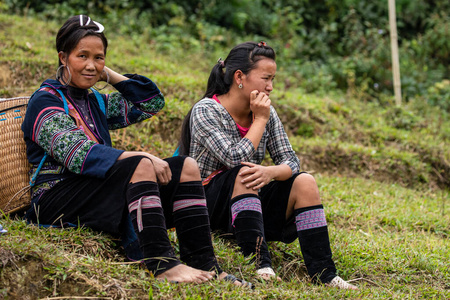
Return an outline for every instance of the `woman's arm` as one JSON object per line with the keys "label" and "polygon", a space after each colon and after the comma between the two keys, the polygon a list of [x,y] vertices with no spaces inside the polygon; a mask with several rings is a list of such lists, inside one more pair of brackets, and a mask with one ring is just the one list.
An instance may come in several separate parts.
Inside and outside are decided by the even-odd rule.
{"label": "woman's arm", "polygon": [[[144,76],[130,74],[122,75],[109,68],[105,67],[108,72],[110,77],[109,81],[118,92],[114,92],[108,95],[108,105],[107,116],[109,129],[116,129],[125,127],[152,117],[164,107],[165,103],[164,97],[154,82]],[[106,73],[103,71],[101,80],[106,80]]]}
{"label": "woman's arm", "polygon": [[267,184],[272,180],[286,180],[291,177],[294,173],[299,171],[300,167],[300,163],[295,153],[292,148],[282,124],[274,108],[271,106],[271,115],[268,128],[269,131],[267,143],[267,148],[275,164],[274,166],[263,166],[246,162],[241,164],[247,165],[250,169],[242,169],[240,173],[241,176],[245,177],[241,182],[246,183],[247,187],[252,188],[256,190],[261,188]]}
{"label": "woman's arm", "polygon": [[109,75],[109,83],[112,85],[114,85],[122,81],[127,80],[129,79],[123,75],[118,73],[111,69],[105,66],[104,69],[105,72],[103,72],[101,78],[100,76],[100,81],[105,81],[105,83],[108,79],[108,77],[107,72]]}
{"label": "woman's arm", "polygon": [[248,162],[244,162],[241,164],[248,166],[248,169],[244,168],[239,173],[240,176],[245,177],[241,182],[246,184],[247,188],[253,188],[253,190],[257,190],[263,187],[273,180],[277,180],[282,181],[289,179],[292,175],[292,171],[290,167],[285,164],[270,166],[264,166]]}
{"label": "woman's arm", "polygon": [[[222,115],[224,108],[211,99],[204,99],[199,102],[193,107],[190,121],[192,138],[191,151],[190,155],[198,159],[199,165],[204,162],[208,165],[208,169],[224,166],[231,168],[237,166],[243,161],[249,161],[255,152],[255,148],[249,139],[241,137],[231,116],[226,114]],[[197,157],[204,147],[207,149],[200,159]]]}
{"label": "woman's arm", "polygon": [[290,167],[292,174],[296,173],[300,171],[300,162],[297,156],[290,143],[287,135],[284,129],[283,125],[276,112],[272,106],[272,116],[269,122],[269,134],[267,142],[267,149],[275,165],[286,165]]}
{"label": "woman's arm", "polygon": [[30,100],[22,127],[25,139],[28,139],[36,144],[46,152],[60,164],[64,166],[73,173],[86,175],[100,178],[104,178],[106,173],[123,151],[115,149],[105,145],[99,144],[89,139],[83,130],[79,129],[74,121],[64,110],[62,101],[56,96],[46,91],[37,92]]}
{"label": "woman's arm", "polygon": [[252,124],[247,133],[244,137],[248,139],[252,142],[254,148],[256,149],[260,143],[267,123],[270,117],[270,109],[271,101],[265,93],[261,93],[255,90],[250,93],[250,108],[254,117]]}

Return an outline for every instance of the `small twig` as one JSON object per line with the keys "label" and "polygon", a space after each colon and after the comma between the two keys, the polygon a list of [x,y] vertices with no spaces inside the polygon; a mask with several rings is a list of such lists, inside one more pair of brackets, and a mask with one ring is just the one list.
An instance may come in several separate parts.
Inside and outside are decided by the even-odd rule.
{"label": "small twig", "polygon": [[111,297],[95,297],[77,296],[64,296],[60,297],[51,297],[41,298],[38,300],[42,300],[59,299],[114,299]]}
{"label": "small twig", "polygon": [[393,293],[390,290],[383,286],[371,280],[364,278],[360,277],[362,278],[358,278],[349,280],[346,281],[350,283],[350,282],[361,281],[365,281],[379,287],[383,288],[391,294]]}
{"label": "small twig", "polygon": [[141,264],[141,261],[137,261],[133,262],[111,262],[108,264],[115,265],[121,265],[136,264]]}

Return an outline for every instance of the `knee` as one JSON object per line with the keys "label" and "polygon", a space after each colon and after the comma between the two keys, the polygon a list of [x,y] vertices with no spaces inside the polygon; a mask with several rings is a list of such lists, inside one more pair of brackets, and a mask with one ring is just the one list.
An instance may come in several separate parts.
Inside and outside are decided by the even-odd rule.
{"label": "knee", "polygon": [[132,177],[131,182],[145,181],[149,180],[150,181],[156,181],[156,176],[153,164],[150,159],[143,157],[140,161],[135,170]]}
{"label": "knee", "polygon": [[[235,179],[233,194],[233,197],[242,194],[250,193],[252,194],[256,194],[259,192],[251,188],[247,188],[247,187],[244,182],[243,184],[241,181],[245,178],[243,176],[237,175]],[[250,168],[246,166],[244,166],[239,169],[242,171]]]}
{"label": "knee", "polygon": [[305,173],[301,173],[303,174],[298,175],[294,181],[294,185],[296,185],[302,187],[310,187],[317,188],[317,184],[315,179],[311,174]]}
{"label": "knee", "polygon": [[308,200],[316,202],[320,202],[320,199],[318,187],[315,179],[312,175],[305,173],[301,173],[303,174],[298,175],[294,181],[293,186],[293,190],[295,190],[295,194],[299,196],[304,200]]}
{"label": "knee", "polygon": [[244,185],[241,181],[245,178],[241,176],[238,174],[242,171],[249,169],[249,167],[245,166],[244,166],[240,168],[239,172],[236,177],[235,180],[235,188],[244,187],[245,187],[245,183]]}
{"label": "knee", "polygon": [[201,180],[200,172],[198,166],[197,162],[192,158],[190,157],[186,157],[183,163],[183,167],[180,180],[181,182],[188,181],[192,181]]}

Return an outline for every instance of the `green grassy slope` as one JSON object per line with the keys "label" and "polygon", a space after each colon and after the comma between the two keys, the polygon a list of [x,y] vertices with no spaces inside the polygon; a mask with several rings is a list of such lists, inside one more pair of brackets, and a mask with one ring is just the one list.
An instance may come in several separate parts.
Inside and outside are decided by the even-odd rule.
{"label": "green grassy slope", "polygon": [[[215,236],[214,241],[219,259],[226,270],[256,282],[257,290],[243,291],[225,283],[199,285],[171,284],[153,280],[135,264],[126,263],[114,241],[107,236],[84,230],[42,230],[34,228],[15,218],[4,216],[0,221],[9,233],[0,237],[0,298],[13,299],[55,297],[92,297],[110,299],[146,299],[150,296],[163,299],[183,298],[200,299],[207,298],[282,299],[313,298],[399,298],[450,298],[450,274],[448,270],[450,222],[449,212],[450,198],[450,122],[448,114],[413,100],[396,109],[388,97],[370,102],[354,91],[344,94],[331,91],[322,95],[306,94],[293,83],[288,81],[289,75],[279,69],[272,101],[284,123],[294,148],[302,162],[303,168],[316,176],[326,209],[335,260],[342,277],[353,280],[362,290],[354,292],[339,291],[311,285],[308,281],[297,241],[289,245],[271,243],[274,266],[284,280],[279,283],[262,283],[253,278],[253,268],[236,250],[236,245]],[[119,71],[144,74],[156,81],[166,96],[167,103],[164,111],[148,121],[113,133],[114,145],[119,148],[149,151],[162,157],[170,156],[174,150],[183,116],[203,92],[210,68],[219,56],[225,57],[227,53],[189,53],[173,50],[169,53],[159,51],[149,38],[115,36],[107,31],[110,44],[106,64]],[[44,79],[55,75],[57,58],[53,40],[59,24],[41,22],[36,19],[0,14],[0,97],[30,95]],[[172,241],[177,239],[172,231]]]}

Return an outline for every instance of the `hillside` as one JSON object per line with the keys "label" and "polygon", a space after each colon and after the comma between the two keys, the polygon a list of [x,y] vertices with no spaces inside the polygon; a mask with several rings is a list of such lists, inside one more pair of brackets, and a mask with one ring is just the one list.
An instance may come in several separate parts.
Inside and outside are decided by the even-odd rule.
{"label": "hillside", "polygon": [[[448,270],[450,223],[450,114],[436,106],[429,106],[421,97],[411,98],[400,107],[395,107],[391,95],[379,95],[377,99],[368,98],[360,88],[349,88],[345,91],[324,88],[321,93],[307,93],[302,85],[292,81],[290,72],[280,66],[271,100],[288,132],[292,144],[302,163],[302,167],[316,176],[327,212],[335,258],[342,277],[355,280],[363,289],[356,292],[342,292],[311,286],[308,282],[297,242],[289,245],[273,243],[271,247],[276,269],[284,279],[281,283],[257,283],[258,290],[243,292],[223,283],[200,286],[173,285],[148,279],[146,272],[135,265],[124,262],[119,249],[109,237],[84,230],[41,230],[28,226],[18,218],[3,216],[0,222],[9,234],[0,236],[0,299],[37,298],[67,296],[102,297],[106,299],[144,299],[151,295],[156,298],[168,299],[177,298],[237,297],[250,299],[327,298],[449,298],[450,294],[450,274]],[[174,48],[162,49],[148,36],[122,36],[106,30],[110,45],[106,65],[121,72],[140,73],[153,79],[161,88],[167,101],[163,112],[146,122],[112,133],[114,146],[120,149],[149,151],[162,157],[170,156],[175,148],[182,119],[191,106],[203,93],[210,68],[219,58],[227,56],[227,48],[210,51],[184,51]],[[55,76],[57,58],[53,40],[59,24],[32,17],[0,14],[0,98],[30,95],[44,79]],[[237,245],[216,236],[214,241],[219,258],[226,269],[248,278],[252,273],[252,266],[234,251]]]}

